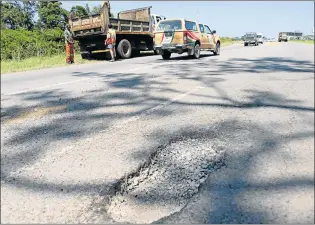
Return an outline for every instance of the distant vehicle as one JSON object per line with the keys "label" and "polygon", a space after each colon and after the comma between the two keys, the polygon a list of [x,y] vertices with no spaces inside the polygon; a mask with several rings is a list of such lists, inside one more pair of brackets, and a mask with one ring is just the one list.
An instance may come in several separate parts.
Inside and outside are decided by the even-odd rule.
{"label": "distant vehicle", "polygon": [[282,42],[283,41],[287,42],[288,41],[288,37],[286,33],[284,32],[280,32],[278,36],[278,42]]}
{"label": "distant vehicle", "polygon": [[244,46],[247,46],[252,44],[256,46],[258,46],[259,45],[257,33],[255,32],[249,32],[245,34],[244,39]]}
{"label": "distant vehicle", "polygon": [[216,55],[220,55],[220,39],[215,30],[211,30],[208,25],[204,24],[199,24],[194,21],[188,20],[181,18],[176,19],[168,19],[161,21],[157,24],[156,29],[154,33],[154,50],[165,59],[169,59],[172,53],[176,53],[181,54],[187,52],[190,57],[196,59],[200,58],[200,51],[205,50],[212,51]]}
{"label": "distant vehicle", "polygon": [[258,43],[259,43],[263,44],[264,42],[264,38],[262,33],[257,33],[257,35]]}

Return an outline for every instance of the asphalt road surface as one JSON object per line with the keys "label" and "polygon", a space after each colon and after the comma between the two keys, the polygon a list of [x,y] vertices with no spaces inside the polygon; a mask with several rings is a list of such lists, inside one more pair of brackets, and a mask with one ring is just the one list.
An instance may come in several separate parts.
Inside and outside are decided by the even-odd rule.
{"label": "asphalt road surface", "polygon": [[266,43],[257,47],[253,46],[232,45],[222,49],[220,57],[204,52],[200,60],[188,60],[186,56],[175,55],[165,62],[160,56],[139,57],[114,63],[105,62],[1,75],[1,223],[223,223],[314,223],[314,46],[295,43]]}

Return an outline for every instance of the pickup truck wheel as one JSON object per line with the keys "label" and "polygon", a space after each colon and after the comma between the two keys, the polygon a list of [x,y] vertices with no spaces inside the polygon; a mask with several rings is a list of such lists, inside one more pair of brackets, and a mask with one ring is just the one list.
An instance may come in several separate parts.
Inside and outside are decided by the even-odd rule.
{"label": "pickup truck wheel", "polygon": [[171,55],[171,52],[167,51],[164,51],[162,55],[162,58],[166,60],[166,59],[170,59]]}
{"label": "pickup truck wheel", "polygon": [[199,59],[200,57],[200,45],[197,43],[196,43],[194,48],[194,52],[193,57],[195,59]]}
{"label": "pickup truck wheel", "polygon": [[220,55],[220,43],[217,43],[216,46],[214,53],[214,55]]}
{"label": "pickup truck wheel", "polygon": [[117,51],[121,58],[126,59],[131,57],[132,52],[132,48],[130,42],[126,39],[124,39],[120,41],[117,47]]}

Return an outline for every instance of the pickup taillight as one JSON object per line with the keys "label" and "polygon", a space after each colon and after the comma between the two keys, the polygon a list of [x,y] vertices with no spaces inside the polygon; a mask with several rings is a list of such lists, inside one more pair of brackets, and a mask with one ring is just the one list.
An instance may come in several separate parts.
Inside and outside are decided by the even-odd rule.
{"label": "pickup taillight", "polygon": [[183,39],[185,45],[187,42],[187,32],[185,30],[183,34]]}

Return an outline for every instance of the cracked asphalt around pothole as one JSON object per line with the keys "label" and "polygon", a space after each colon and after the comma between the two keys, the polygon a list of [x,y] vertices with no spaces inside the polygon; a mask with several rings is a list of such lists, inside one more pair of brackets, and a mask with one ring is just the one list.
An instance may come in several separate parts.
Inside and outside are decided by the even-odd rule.
{"label": "cracked asphalt around pothole", "polygon": [[220,57],[205,52],[200,60],[187,60],[185,56],[174,56],[170,61],[162,61],[159,56],[141,57],[110,64],[105,62],[101,63],[2,75],[1,80],[1,223],[314,223],[314,49],[309,45],[294,43],[280,43],[276,45],[261,45],[257,47],[229,46],[222,49]]}

